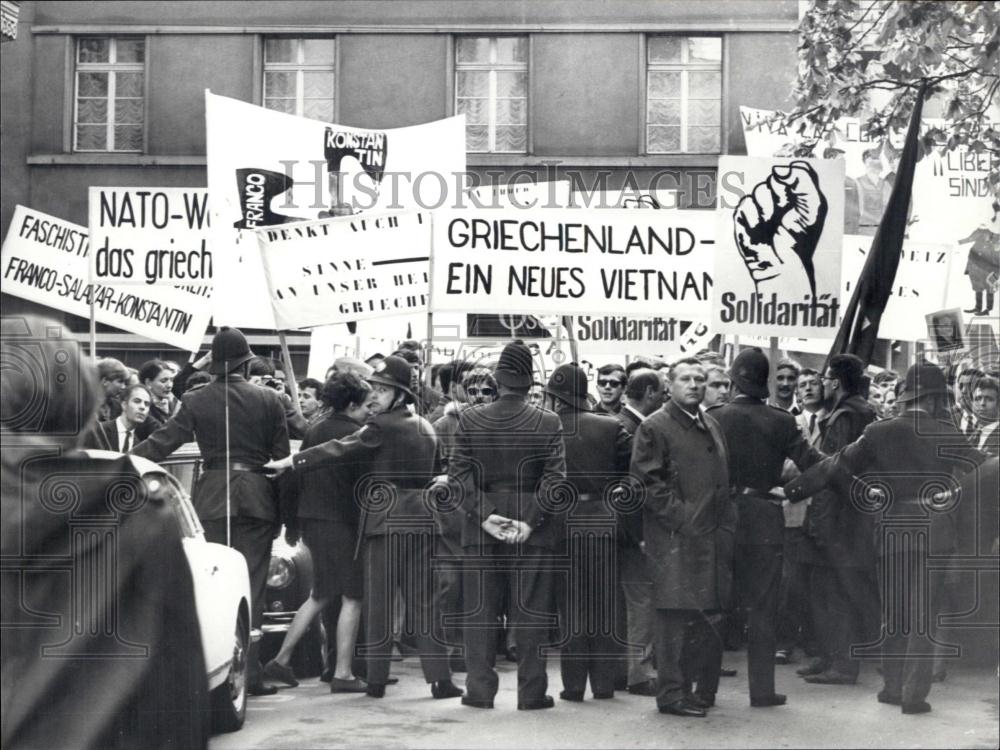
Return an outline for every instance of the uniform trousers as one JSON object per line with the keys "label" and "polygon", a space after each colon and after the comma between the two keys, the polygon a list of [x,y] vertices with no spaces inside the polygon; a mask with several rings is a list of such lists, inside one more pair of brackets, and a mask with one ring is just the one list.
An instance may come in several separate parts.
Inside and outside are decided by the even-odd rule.
{"label": "uniform trousers", "polygon": [[[721,635],[713,625],[712,618],[709,614],[698,610],[678,609],[655,609],[654,639],[658,676],[656,702],[661,707],[683,699],[693,683],[697,683],[697,694],[708,697],[717,693],[723,650]],[[722,616],[715,616],[716,623],[721,624]]]}
{"label": "uniform trousers", "polygon": [[[908,552],[884,556],[881,558],[887,600],[883,606],[885,621],[881,647],[884,690],[888,695],[899,698],[903,703],[915,703],[926,699],[931,689],[936,650],[936,645],[931,639],[931,630],[938,614],[932,605],[940,600],[941,578],[927,573],[923,550],[914,549]],[[921,579],[927,581],[927,588],[924,592],[918,591]]]}
{"label": "uniform trousers", "polygon": [[[230,534],[232,547],[243,555],[246,560],[249,574],[251,600],[251,627],[258,630],[261,626],[266,597],[265,593],[273,540],[278,528],[276,524],[267,520],[243,516],[231,518]],[[207,541],[225,545],[227,542],[226,517],[201,521]],[[248,650],[248,681],[251,686],[260,683],[258,651],[260,642],[252,640]]]}
{"label": "uniform trousers", "polygon": [[464,658],[464,638],[461,623],[462,601],[462,567],[461,546],[440,537],[438,541],[438,558],[434,566],[433,572],[440,604],[440,613],[438,617],[442,618],[442,629],[447,650],[454,656]]}
{"label": "uniform trousers", "polygon": [[546,659],[542,648],[550,642],[550,633],[557,623],[554,602],[552,553],[547,548],[505,544],[485,546],[475,552],[467,549],[463,567],[463,599],[465,611],[463,618],[467,673],[466,687],[468,698],[477,701],[492,701],[498,690],[498,677],[495,669],[498,617],[505,595],[509,601],[508,612],[518,654],[518,699],[520,703],[539,701],[545,696],[547,688]]}
{"label": "uniform trousers", "polygon": [[643,684],[656,679],[656,672],[653,661],[653,610],[651,602],[652,584],[649,575],[645,555],[636,545],[621,548],[621,577],[620,585],[624,595],[627,611],[627,636],[626,657],[628,665],[628,675],[627,684],[631,686]]}
{"label": "uniform trousers", "polygon": [[874,567],[820,565],[811,567],[811,599],[813,607],[813,619],[817,626],[823,655],[829,662],[829,670],[857,679],[861,662],[851,658],[851,645],[872,644],[877,639],[880,627],[879,592]]}
{"label": "uniform trousers", "polygon": [[367,682],[376,685],[385,685],[389,679],[393,636],[393,626],[396,621],[399,598],[396,592],[401,592],[405,610],[402,626],[402,638],[414,641],[419,651],[424,678],[428,683],[452,678],[440,622],[440,597],[432,573],[432,557],[436,542],[436,533],[416,530],[365,537],[363,547],[366,594],[364,608],[365,642],[359,651],[367,660]]}
{"label": "uniform trousers", "polygon": [[810,541],[801,527],[786,527],[784,531],[784,549],[782,579],[779,595],[779,616],[777,626],[777,649],[792,652],[796,646],[802,647],[810,656],[815,647],[815,632],[810,587],[811,566],[803,558],[807,557]]}
{"label": "uniform trousers", "polygon": [[566,538],[570,557],[569,575],[561,577],[558,598],[561,638],[560,670],[564,689],[569,692],[584,692],[589,677],[592,691],[596,694],[612,694],[622,653],[614,637],[614,621],[617,602],[618,572],[613,528],[604,529],[570,530]]}
{"label": "uniform trousers", "polygon": [[778,544],[739,544],[736,549],[735,580],[739,604],[746,614],[748,633],[748,672],[749,692],[751,699],[761,699],[769,697],[775,693],[775,674],[774,659],[777,641],[776,635],[777,615],[783,560],[782,546]]}

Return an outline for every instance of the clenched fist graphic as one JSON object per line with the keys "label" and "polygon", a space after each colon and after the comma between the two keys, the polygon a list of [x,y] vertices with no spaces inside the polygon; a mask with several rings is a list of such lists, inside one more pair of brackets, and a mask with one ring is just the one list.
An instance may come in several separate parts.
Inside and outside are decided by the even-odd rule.
{"label": "clenched fist graphic", "polygon": [[786,165],[773,165],[770,175],[740,200],[734,212],[734,232],[738,248],[759,293],[764,286],[776,286],[779,281],[782,289],[816,293],[813,257],[822,233],[827,213],[827,200],[821,191],[817,174],[811,165],[804,161],[794,161]]}

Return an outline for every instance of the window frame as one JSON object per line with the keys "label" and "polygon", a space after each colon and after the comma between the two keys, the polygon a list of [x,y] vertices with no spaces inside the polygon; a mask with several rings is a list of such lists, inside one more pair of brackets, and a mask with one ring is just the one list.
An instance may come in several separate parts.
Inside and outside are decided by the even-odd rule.
{"label": "window frame", "polygon": [[[304,114],[305,98],[305,72],[321,72],[330,74],[333,84],[333,91],[331,99],[331,116],[329,122],[336,122],[338,117],[339,93],[340,47],[337,36],[310,35],[304,36],[273,34],[262,36],[260,44],[260,105],[267,109],[309,119],[319,119]],[[267,73],[290,73],[295,72],[295,111],[290,113],[268,107]],[[332,63],[303,63],[305,52],[302,42],[307,40],[326,41],[333,45]],[[295,62],[267,62],[267,42],[274,39],[291,40],[295,42]],[[289,99],[289,97],[270,97],[274,99]]]}
{"label": "window frame", "polygon": [[[71,44],[72,60],[72,87],[73,95],[70,128],[70,149],[72,153],[99,154],[142,154],[146,152],[148,127],[148,74],[149,46],[147,36],[132,34],[87,34],[74,37]],[[105,148],[99,149],[80,148],[78,144],[79,127],[80,73],[108,73],[108,87],[105,101],[109,104],[105,122],[106,134]],[[115,119],[115,108],[118,73],[142,73],[142,120],[138,123],[117,123]],[[80,45],[84,40],[105,39],[109,40],[108,62],[94,63],[80,63]],[[141,126],[142,142],[138,149],[116,149],[114,128],[118,125]],[[117,45],[119,40],[141,41],[143,46],[143,62],[117,62]],[[100,123],[83,123],[92,126]],[[132,99],[140,97],[126,97]]]}
{"label": "window frame", "polygon": [[[652,155],[671,154],[712,155],[725,153],[725,139],[727,41],[725,35],[678,33],[662,34],[658,33],[645,35],[642,52],[645,69],[643,120],[642,125],[644,153]],[[680,74],[680,120],[678,125],[680,132],[679,148],[674,150],[653,150],[650,145],[649,127],[659,127],[663,124],[650,123],[650,73],[675,72]],[[718,146],[713,150],[691,150],[688,143],[690,127],[706,127],[689,122],[690,89],[689,76],[690,72],[710,72],[719,74],[718,105],[719,123]],[[654,63],[650,61],[650,41],[658,38],[678,38],[684,40],[681,50],[681,60],[677,62],[660,62]],[[690,62],[690,39],[718,39],[720,58],[718,62]]]}
{"label": "window frame", "polygon": [[[454,114],[459,114],[459,100],[466,97],[459,97],[459,75],[464,72],[486,72],[488,76],[487,103],[487,150],[470,150],[466,140],[466,152],[472,154],[527,154],[531,152],[531,95],[532,77],[530,72],[532,55],[531,34],[460,34],[453,37],[452,54],[454,73],[451,79],[453,91],[452,101]],[[525,77],[524,96],[525,121],[523,126],[525,130],[524,148],[520,150],[497,150],[497,76],[498,72],[523,73]],[[489,60],[485,62],[458,62],[458,46],[461,39],[489,39]],[[498,39],[523,39],[525,47],[525,62],[498,63]],[[517,124],[507,123],[498,127],[507,127]]]}

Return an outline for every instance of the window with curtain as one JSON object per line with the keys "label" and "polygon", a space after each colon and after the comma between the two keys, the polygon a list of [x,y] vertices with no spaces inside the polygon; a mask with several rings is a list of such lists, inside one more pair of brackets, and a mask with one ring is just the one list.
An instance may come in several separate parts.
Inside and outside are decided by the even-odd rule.
{"label": "window with curtain", "polygon": [[651,36],[647,40],[646,144],[648,153],[719,153],[721,145],[722,39],[717,37]]}
{"label": "window with curtain", "polygon": [[466,135],[467,151],[478,152],[524,153],[527,149],[528,66],[528,37],[501,36],[497,37],[478,37],[464,36],[455,38],[455,112],[466,115]]}
{"label": "window with curtain", "polygon": [[144,142],[145,39],[141,37],[104,37],[78,37],[76,45],[75,91],[73,137],[73,150],[80,152],[143,152]]}
{"label": "window with curtain", "polygon": [[291,114],[329,122],[334,121],[336,48],[334,38],[313,38],[269,37],[264,40],[263,104],[267,108]]}

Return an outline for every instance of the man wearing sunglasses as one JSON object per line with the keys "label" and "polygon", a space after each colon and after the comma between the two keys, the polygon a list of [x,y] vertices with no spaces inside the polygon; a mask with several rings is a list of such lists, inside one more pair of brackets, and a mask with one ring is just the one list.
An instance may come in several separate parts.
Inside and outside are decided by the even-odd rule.
{"label": "man wearing sunglasses", "polygon": [[467,373],[463,380],[463,387],[469,404],[474,405],[493,403],[497,396],[497,382],[489,370],[477,368]]}
{"label": "man wearing sunglasses", "polygon": [[616,415],[622,409],[622,399],[627,378],[624,368],[616,364],[608,364],[599,368],[597,379],[598,392],[600,400],[594,410],[597,413]]}

